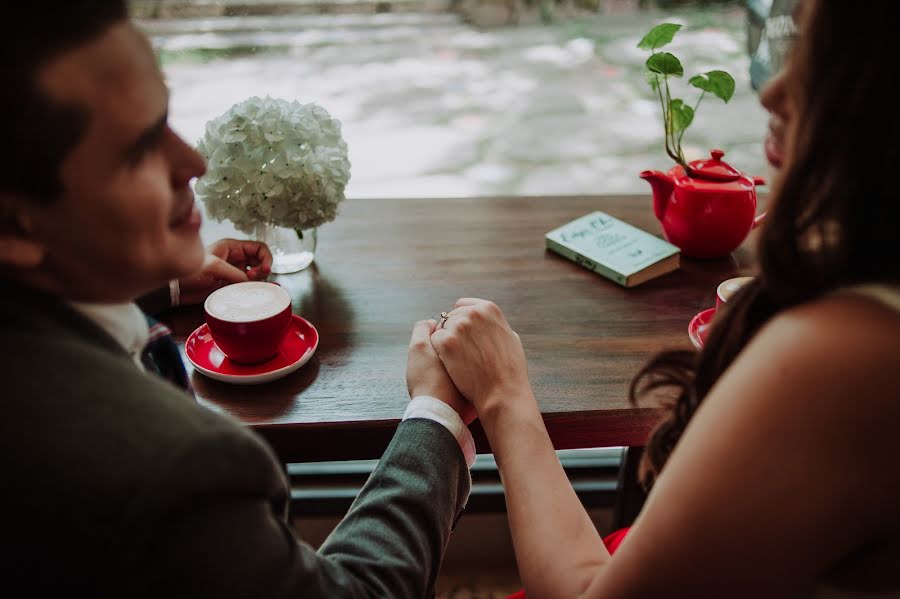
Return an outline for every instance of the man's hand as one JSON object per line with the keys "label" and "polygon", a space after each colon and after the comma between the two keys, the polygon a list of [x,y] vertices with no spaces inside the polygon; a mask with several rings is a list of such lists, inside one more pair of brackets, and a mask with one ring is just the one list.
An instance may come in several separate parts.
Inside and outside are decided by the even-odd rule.
{"label": "man's hand", "polygon": [[476,418],[474,407],[460,395],[440,360],[431,342],[431,336],[437,324],[434,320],[423,320],[415,324],[410,342],[406,375],[409,395],[411,399],[420,396],[428,396],[433,397],[449,405],[458,413],[467,426]]}
{"label": "man's hand", "polygon": [[200,272],[183,278],[179,280],[181,304],[195,304],[203,302],[210,293],[228,284],[252,280],[264,280],[270,273],[272,262],[272,256],[269,249],[264,243],[248,240],[222,239],[208,246],[206,259]]}

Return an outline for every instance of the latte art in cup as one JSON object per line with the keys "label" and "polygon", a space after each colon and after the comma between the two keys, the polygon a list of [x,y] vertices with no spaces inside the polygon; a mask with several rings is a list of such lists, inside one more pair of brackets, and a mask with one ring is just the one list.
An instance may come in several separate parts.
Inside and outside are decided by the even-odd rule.
{"label": "latte art in cup", "polygon": [[743,277],[738,277],[729,279],[724,281],[718,286],[716,294],[716,305],[717,309],[728,302],[731,297],[743,286],[747,283],[753,280],[753,277],[747,276]]}
{"label": "latte art in cup", "polygon": [[281,342],[287,334],[292,318],[291,298],[287,291],[277,284],[265,282],[243,282],[224,287],[210,294],[204,305],[207,326],[214,341],[223,354],[236,363],[255,364],[271,359],[278,352]]}
{"label": "latte art in cup", "polygon": [[290,295],[280,286],[266,282],[245,282],[224,287],[211,294],[207,299],[205,305],[206,312],[212,316],[221,320],[232,322],[252,322],[268,318],[280,313],[291,303]]}

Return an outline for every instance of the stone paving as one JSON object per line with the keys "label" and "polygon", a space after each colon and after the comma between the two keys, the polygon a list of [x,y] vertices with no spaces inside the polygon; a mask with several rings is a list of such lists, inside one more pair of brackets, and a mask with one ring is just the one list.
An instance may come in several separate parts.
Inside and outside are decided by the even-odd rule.
{"label": "stone paving", "polygon": [[[143,21],[143,25],[159,51],[172,94],[172,124],[191,141],[199,138],[207,121],[250,95],[264,95],[317,102],[342,121],[353,167],[348,197],[438,197],[488,195],[593,194],[649,191],[636,174],[646,168],[667,168],[670,163],[663,150],[660,108],[640,72],[647,53],[636,48],[637,41],[653,25],[668,19],[686,25],[670,48],[685,63],[686,76],[714,68],[725,68],[737,79],[737,91],[728,105],[707,97],[685,138],[689,158],[700,157],[712,147],[722,147],[732,165],[755,174],[766,174],[761,144],[767,118],[749,84],[742,9],[691,9],[673,13],[645,12],[617,15],[593,15],[558,23],[478,30],[449,14],[305,15]],[[693,99],[695,89],[684,87],[684,96]]]}

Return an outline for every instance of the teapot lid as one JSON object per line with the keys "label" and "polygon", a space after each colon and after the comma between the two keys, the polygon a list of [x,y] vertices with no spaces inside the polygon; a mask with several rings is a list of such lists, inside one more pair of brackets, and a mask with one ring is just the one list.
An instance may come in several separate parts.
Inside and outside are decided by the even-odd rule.
{"label": "teapot lid", "polygon": [[690,166],[696,176],[706,179],[717,181],[732,181],[740,178],[741,173],[720,159],[724,156],[724,151],[720,149],[713,149],[711,152],[711,159],[702,159],[691,162]]}

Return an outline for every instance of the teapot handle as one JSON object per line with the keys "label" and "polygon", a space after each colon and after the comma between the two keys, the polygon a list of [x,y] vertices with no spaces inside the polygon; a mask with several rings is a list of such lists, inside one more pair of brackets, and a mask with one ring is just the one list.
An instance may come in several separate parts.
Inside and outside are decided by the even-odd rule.
{"label": "teapot handle", "polygon": [[[754,218],[751,228],[751,230],[756,229],[764,220],[766,216],[767,212],[764,212]],[[753,179],[754,186],[766,185],[766,182],[764,178],[759,176],[754,176]]]}
{"label": "teapot handle", "polygon": [[751,230],[755,229],[761,224],[762,224],[766,216],[767,212],[762,212],[762,213],[755,217],[751,226]]}

